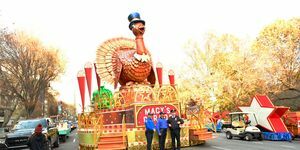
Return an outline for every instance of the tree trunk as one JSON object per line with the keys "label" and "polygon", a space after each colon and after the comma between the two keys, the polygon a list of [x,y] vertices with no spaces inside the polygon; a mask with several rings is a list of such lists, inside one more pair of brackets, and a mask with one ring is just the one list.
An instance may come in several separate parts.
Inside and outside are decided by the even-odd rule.
{"label": "tree trunk", "polygon": [[26,114],[26,119],[30,119],[32,116],[32,114],[34,111],[37,100],[32,101],[34,102],[27,102],[29,101],[25,102],[24,103],[24,107]]}
{"label": "tree trunk", "polygon": [[30,108],[26,108],[26,113],[27,113],[26,115],[26,119],[30,119],[33,111],[35,109]]}
{"label": "tree trunk", "polygon": [[3,122],[2,127],[5,127],[9,122],[12,116],[12,115],[16,108],[17,104],[14,104],[12,108],[8,108],[4,109],[4,118]]}
{"label": "tree trunk", "polygon": [[4,109],[4,118],[3,122],[2,127],[5,127],[8,123],[12,115],[13,111],[9,110],[10,109],[6,109],[5,111]]}
{"label": "tree trunk", "polygon": [[18,113],[20,114],[17,114],[13,121],[14,121],[14,124],[16,124],[20,118],[22,113]]}

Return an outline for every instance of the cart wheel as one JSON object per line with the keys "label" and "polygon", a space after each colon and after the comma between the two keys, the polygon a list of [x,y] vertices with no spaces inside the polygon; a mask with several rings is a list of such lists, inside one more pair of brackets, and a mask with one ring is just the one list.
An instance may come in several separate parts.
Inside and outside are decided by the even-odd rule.
{"label": "cart wheel", "polygon": [[251,134],[246,134],[245,139],[247,141],[251,141],[253,137]]}
{"label": "cart wheel", "polygon": [[47,148],[45,149],[49,150],[52,150],[52,146],[51,141],[52,140],[48,139],[47,144]]}
{"label": "cart wheel", "polygon": [[227,131],[229,132],[226,132],[226,138],[228,139],[232,139],[232,135],[231,132]]}
{"label": "cart wheel", "polygon": [[65,142],[66,142],[66,136],[64,136],[66,135],[62,136],[62,141]]}
{"label": "cart wheel", "polygon": [[59,143],[60,145],[59,140],[59,135],[57,133],[57,138],[54,144],[54,147],[59,147]]}
{"label": "cart wheel", "polygon": [[259,141],[262,141],[263,139],[263,134],[261,134],[258,138]]}

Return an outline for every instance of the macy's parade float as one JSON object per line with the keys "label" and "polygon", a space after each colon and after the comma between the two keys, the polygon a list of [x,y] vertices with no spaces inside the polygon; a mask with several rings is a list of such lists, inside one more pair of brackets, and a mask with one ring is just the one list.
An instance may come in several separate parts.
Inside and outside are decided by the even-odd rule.
{"label": "macy's parade float", "polygon": [[[185,121],[181,126],[181,146],[184,147],[204,143],[205,141],[213,138],[212,133],[207,131],[204,127],[204,113],[200,106],[188,107],[178,98],[173,70],[168,71],[168,75],[170,83],[167,85],[163,84],[163,68],[161,63],[158,63],[154,69],[150,51],[145,46],[143,36],[145,29],[145,21],[140,19],[139,13],[133,13],[128,16],[129,23],[129,28],[135,36],[135,40],[126,38],[113,38],[106,41],[98,47],[96,55],[96,60],[95,64],[87,63],[83,71],[79,71],[77,76],[82,102],[82,113],[78,114],[78,133],[80,149],[146,149],[145,127],[144,123],[148,113],[154,114],[153,119],[156,123],[160,112],[163,112],[170,116],[170,110],[175,109],[177,114],[182,117]],[[85,88],[86,82],[91,102],[90,111],[85,111]],[[98,88],[93,94],[91,94],[92,72],[94,67]],[[113,85],[116,91],[112,92],[100,84],[102,80]],[[153,142],[153,149],[158,149],[158,136],[155,132]],[[169,132],[166,139],[166,148],[171,148],[171,138]],[[155,83],[157,78],[158,84]]]}

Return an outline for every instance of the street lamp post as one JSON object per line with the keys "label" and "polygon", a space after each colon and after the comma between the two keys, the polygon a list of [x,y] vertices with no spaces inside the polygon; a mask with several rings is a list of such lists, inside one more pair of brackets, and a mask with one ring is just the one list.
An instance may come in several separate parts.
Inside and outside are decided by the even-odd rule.
{"label": "street lamp post", "polygon": [[46,86],[43,86],[40,93],[40,97],[42,104],[42,116],[45,117],[45,88],[44,87]]}
{"label": "street lamp post", "polygon": [[211,100],[213,104],[213,108],[212,109],[213,113],[214,113],[216,105],[217,105],[217,98],[215,92],[218,86],[218,83],[217,82],[213,82],[212,88],[210,88],[210,100]]}
{"label": "street lamp post", "polygon": [[44,117],[47,117],[48,111],[48,102],[46,98],[44,101]]}
{"label": "street lamp post", "polygon": [[40,96],[42,103],[42,109],[43,107],[42,111],[42,115],[43,117],[47,117],[48,113],[48,102],[46,98],[46,92],[48,88],[49,86],[50,88],[50,83],[46,84],[45,82],[42,83],[42,87],[43,89],[41,91]]}

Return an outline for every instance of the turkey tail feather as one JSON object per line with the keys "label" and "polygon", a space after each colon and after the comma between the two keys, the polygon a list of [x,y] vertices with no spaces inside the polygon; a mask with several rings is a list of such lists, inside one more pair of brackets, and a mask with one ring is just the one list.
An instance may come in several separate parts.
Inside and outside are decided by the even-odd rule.
{"label": "turkey tail feather", "polygon": [[121,51],[132,50],[136,49],[135,40],[121,37],[119,38],[113,38],[108,40],[104,42],[97,48],[96,61],[97,70],[96,70],[101,79],[102,80],[112,84],[116,87],[116,83],[118,82],[122,68],[122,65],[118,56],[118,52]]}

